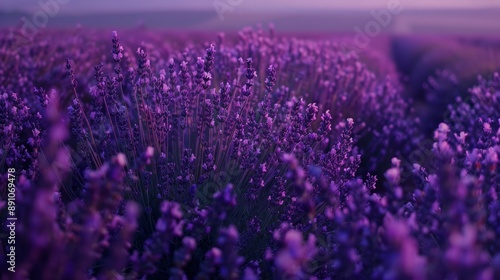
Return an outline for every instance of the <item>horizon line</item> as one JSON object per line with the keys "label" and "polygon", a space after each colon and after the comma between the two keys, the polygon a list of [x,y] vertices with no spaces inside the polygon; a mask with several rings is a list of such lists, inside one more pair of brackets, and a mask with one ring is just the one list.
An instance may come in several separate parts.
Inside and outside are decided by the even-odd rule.
{"label": "horizon line", "polygon": [[[117,11],[112,9],[98,10],[88,9],[90,10],[80,10],[78,11],[74,10],[60,11],[60,15],[73,15],[77,14],[82,15],[111,14],[150,13],[173,12],[213,12],[215,9],[203,8],[185,8],[180,7],[174,8],[157,9],[151,8],[140,10],[134,9]],[[342,7],[338,8],[296,8],[282,9],[268,8],[264,10],[261,10],[253,8],[242,10],[235,10],[231,13],[263,13],[267,14],[272,13],[276,14],[279,13],[302,12],[315,12],[319,13],[336,12],[343,12],[347,11],[352,12],[365,12],[380,9],[384,7],[357,8],[351,8]],[[419,7],[411,7],[404,9],[407,11],[467,11],[496,10],[500,10],[500,6],[492,6],[486,7],[431,7],[427,8]],[[0,13],[20,13],[27,14],[35,12],[39,10],[15,9],[0,9]]]}

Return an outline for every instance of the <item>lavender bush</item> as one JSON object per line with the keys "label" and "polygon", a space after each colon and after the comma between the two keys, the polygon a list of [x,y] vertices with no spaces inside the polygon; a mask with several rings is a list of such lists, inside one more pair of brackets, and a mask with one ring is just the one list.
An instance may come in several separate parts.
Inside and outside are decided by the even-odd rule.
{"label": "lavender bush", "polygon": [[[145,40],[138,45],[135,37],[126,42],[113,31],[110,42],[103,41],[101,33],[81,30],[73,37],[62,31],[44,31],[58,39],[48,43],[40,32],[31,44],[12,50],[9,35],[1,40],[0,57],[4,58],[0,85],[1,197],[6,202],[9,169],[16,169],[16,273],[4,273],[6,279],[495,279],[500,275],[498,178],[500,77],[480,78],[466,103],[462,99],[449,103],[450,116],[436,128],[426,166],[414,163],[411,180],[402,177],[405,168],[401,163],[427,135],[418,130],[420,120],[414,117],[412,100],[405,98],[403,86],[396,79],[381,77],[356,52],[346,52],[330,40],[283,37],[260,30],[243,29],[237,36],[206,37],[180,45],[172,41],[165,43],[155,33],[132,34]],[[6,235],[0,240],[4,251],[9,251]],[[2,219],[7,217],[7,206],[3,203]]]}

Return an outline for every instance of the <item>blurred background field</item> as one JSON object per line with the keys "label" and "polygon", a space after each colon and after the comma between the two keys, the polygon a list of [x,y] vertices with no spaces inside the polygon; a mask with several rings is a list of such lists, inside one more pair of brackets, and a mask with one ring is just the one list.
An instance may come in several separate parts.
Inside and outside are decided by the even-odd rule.
{"label": "blurred background field", "polygon": [[[86,27],[104,27],[127,28],[135,27],[139,25],[155,29],[221,31],[237,31],[244,27],[272,22],[278,30],[285,32],[322,33],[352,33],[354,26],[363,26],[369,21],[373,19],[369,9],[359,10],[339,9],[317,10],[291,10],[285,9],[278,11],[257,10],[251,11],[236,6],[235,10],[222,13],[223,19],[222,21],[215,9],[190,10],[182,9],[176,10],[142,11],[138,12],[130,11],[112,12],[108,11],[90,12],[81,12],[73,11],[61,13],[49,21],[47,27],[62,27],[75,26],[79,24]],[[399,14],[395,16],[388,26],[383,29],[383,33],[426,34],[498,34],[500,30],[500,7],[490,9],[418,9],[404,10]],[[0,26],[6,27],[15,26],[19,23],[19,19],[24,16],[29,18],[33,13],[14,9],[0,11]]]}
{"label": "blurred background field", "polygon": [[[371,70],[380,74],[398,76],[406,88],[406,93],[415,100],[417,114],[422,118],[427,132],[431,132],[441,120],[439,115],[457,95],[464,95],[477,80],[478,75],[487,76],[500,68],[500,8],[456,9],[444,8],[432,9],[426,8],[403,9],[398,15],[392,15],[388,25],[380,27],[380,34],[370,38],[368,46],[361,49],[355,46],[356,35],[355,26],[364,29],[367,23],[374,20],[372,12],[381,12],[378,8],[368,9],[299,9],[295,8],[267,9],[249,8],[248,3],[243,1],[241,7],[237,6],[231,10],[222,11],[219,15],[215,8],[189,9],[182,6],[156,11],[138,11],[101,9],[97,11],[72,9],[61,6],[61,13],[48,20],[47,29],[69,29],[73,27],[110,30],[119,29],[123,32],[149,29],[156,38],[149,38],[158,42],[167,41],[171,44],[182,44],[188,41],[201,43],[207,38],[213,37],[222,31],[229,37],[237,37],[237,32],[247,27],[266,27],[272,23],[278,35],[305,38],[319,38],[339,42],[346,47],[355,49],[365,63],[371,66]],[[20,7],[0,10],[0,27],[6,33],[22,27],[21,17],[30,19],[36,9]],[[450,85],[453,89],[442,89],[440,94],[437,89],[426,88],[429,79],[436,76],[436,71],[447,70],[457,77],[458,84]]]}

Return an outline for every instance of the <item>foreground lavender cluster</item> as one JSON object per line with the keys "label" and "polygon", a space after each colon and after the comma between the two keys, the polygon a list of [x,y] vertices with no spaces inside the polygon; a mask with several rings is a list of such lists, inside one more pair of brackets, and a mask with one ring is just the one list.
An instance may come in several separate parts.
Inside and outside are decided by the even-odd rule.
{"label": "foreground lavender cluster", "polygon": [[[419,120],[412,118],[411,102],[403,99],[398,81],[377,76],[354,52],[344,52],[328,40],[305,40],[264,34],[262,30],[242,30],[237,38],[219,36],[216,42],[178,46],[158,42],[131,49],[113,32],[110,56],[107,43],[99,44],[99,35],[82,32],[74,37],[54,32],[60,39],[51,44],[41,39],[16,51],[9,48],[9,37],[3,38],[0,54],[7,66],[1,68],[0,122],[2,174],[10,167],[18,169],[17,196],[19,225],[17,267],[12,279],[410,279],[494,279],[500,275],[500,216],[498,164],[500,128],[500,78],[480,79],[466,103],[461,99],[449,105],[450,117],[437,128],[423,163],[415,163],[409,180],[402,162],[426,138],[417,131]],[[155,41],[154,34],[142,34],[143,38]],[[2,189],[8,176],[2,175]]]}

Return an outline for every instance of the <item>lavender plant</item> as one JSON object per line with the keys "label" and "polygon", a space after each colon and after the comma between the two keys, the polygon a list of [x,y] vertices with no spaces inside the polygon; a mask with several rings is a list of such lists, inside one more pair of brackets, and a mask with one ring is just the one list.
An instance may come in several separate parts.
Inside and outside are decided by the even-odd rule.
{"label": "lavender plant", "polygon": [[[495,279],[499,274],[498,213],[498,121],[498,73],[471,89],[471,102],[450,104],[451,118],[435,130],[429,168],[414,164],[414,183],[402,179],[401,158],[408,154],[423,136],[417,129],[419,120],[412,117],[412,101],[403,98],[401,85],[393,79],[376,76],[356,53],[339,50],[333,42],[266,35],[262,30],[243,29],[236,37],[219,37],[217,42],[191,42],[181,48],[170,42],[163,46],[154,34],[142,35],[156,44],[142,43],[136,48],[136,41],[124,41],[113,31],[110,44],[101,43],[98,34],[83,32],[50,45],[44,40],[22,47],[17,55],[9,47],[9,38],[3,38],[0,53],[12,71],[3,70],[0,103],[1,163],[2,201],[5,197],[8,167],[17,171],[17,262],[15,274],[5,274],[8,279],[431,279]],[[46,31],[55,36],[66,36],[65,32]],[[40,55],[54,55],[49,62]]]}

